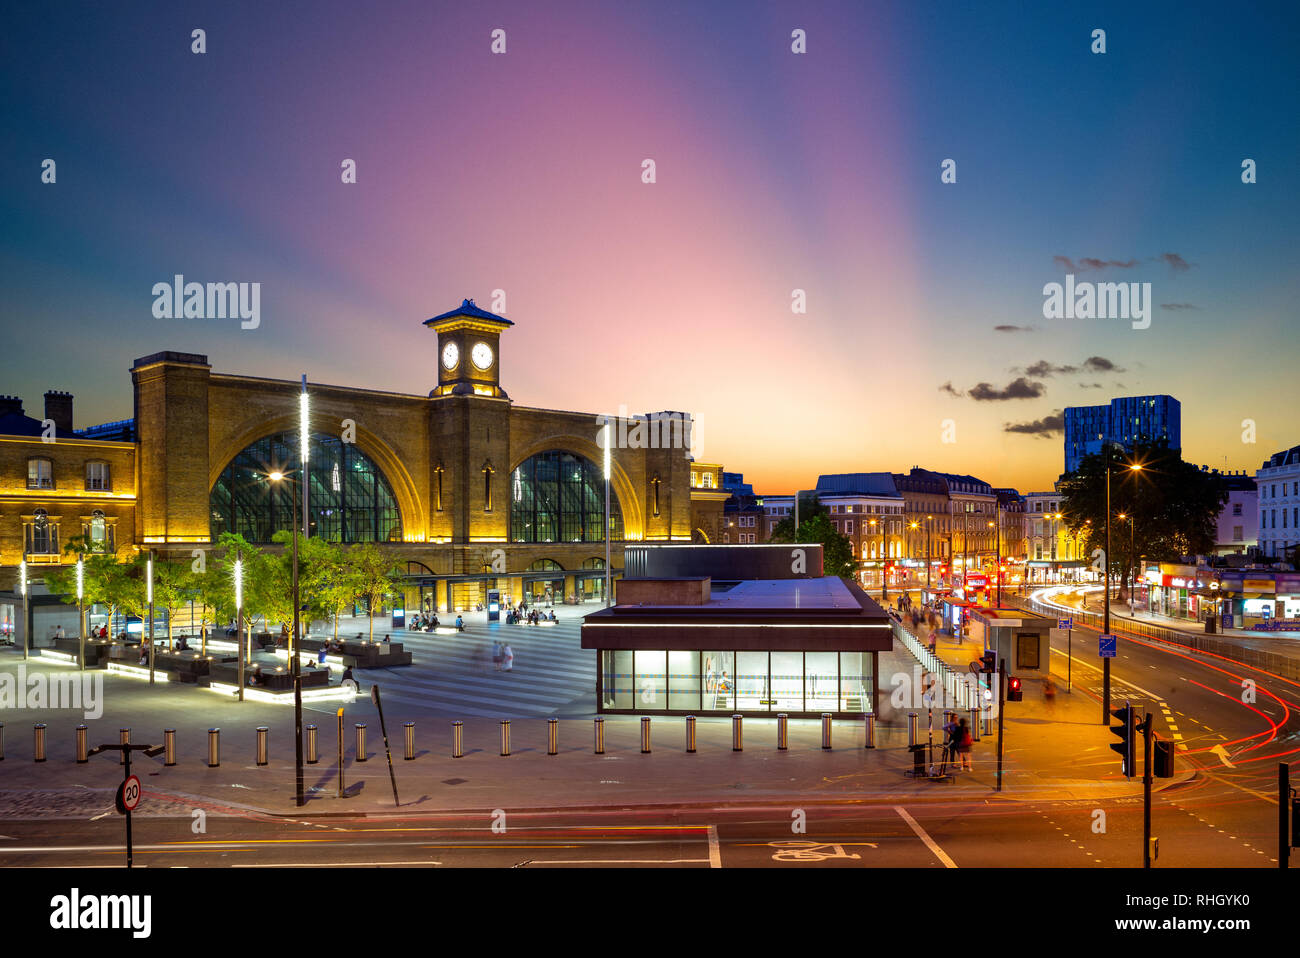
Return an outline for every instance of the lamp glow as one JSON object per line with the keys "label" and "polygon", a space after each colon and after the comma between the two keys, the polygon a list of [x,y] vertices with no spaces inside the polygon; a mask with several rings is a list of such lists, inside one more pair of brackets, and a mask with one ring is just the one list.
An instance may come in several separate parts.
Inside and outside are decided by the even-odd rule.
{"label": "lamp glow", "polygon": [[147,591],[146,600],[149,604],[153,602],[153,558],[151,555],[147,560]]}
{"label": "lamp glow", "polygon": [[76,579],[77,597],[79,602],[83,599],[84,591],[84,577],[83,560],[79,558],[76,564]]}
{"label": "lamp glow", "polygon": [[234,563],[233,571],[235,595],[235,602],[237,609],[242,609],[242,559],[236,559]]}
{"label": "lamp glow", "polygon": [[604,439],[602,444],[604,448],[603,463],[603,477],[607,482],[611,476],[611,424],[607,416],[604,431]]}
{"label": "lamp glow", "polygon": [[306,390],[306,384],[304,375],[303,387],[300,397],[300,458],[305,468],[308,459],[309,433],[309,396]]}
{"label": "lamp glow", "polygon": [[20,572],[21,594],[25,597],[27,594],[27,566],[25,560],[20,560]]}

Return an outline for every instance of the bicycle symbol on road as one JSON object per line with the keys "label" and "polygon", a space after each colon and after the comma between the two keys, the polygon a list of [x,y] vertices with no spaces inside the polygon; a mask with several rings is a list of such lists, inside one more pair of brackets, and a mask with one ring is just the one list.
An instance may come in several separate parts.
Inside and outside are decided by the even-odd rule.
{"label": "bicycle symbol on road", "polygon": [[[861,859],[859,854],[846,852],[842,843],[822,843],[810,841],[783,841],[766,843],[771,847],[779,849],[772,857],[774,861],[797,862],[817,862],[833,858],[852,859]],[[876,843],[848,843],[856,845],[877,848]]]}

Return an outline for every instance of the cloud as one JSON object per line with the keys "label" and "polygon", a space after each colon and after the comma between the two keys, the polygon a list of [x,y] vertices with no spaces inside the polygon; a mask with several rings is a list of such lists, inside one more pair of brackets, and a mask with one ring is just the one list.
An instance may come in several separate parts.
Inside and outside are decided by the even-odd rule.
{"label": "cloud", "polygon": [[939,391],[944,392],[959,398],[962,394],[952,386],[951,381],[945,383],[939,387]]}
{"label": "cloud", "polygon": [[1155,258],[1158,261],[1166,263],[1175,271],[1182,272],[1189,270],[1193,264],[1189,264],[1180,254],[1166,252],[1161,254]]}
{"label": "cloud", "polygon": [[1069,365],[1056,366],[1045,360],[1041,360],[1025,368],[1024,372],[1029,376],[1040,378],[1058,374],[1070,374],[1078,371],[1077,367]]}
{"label": "cloud", "polygon": [[1091,389],[1099,389],[1103,388],[1101,383],[1094,382],[1089,384],[1080,384],[1080,388]]}
{"label": "cloud", "polygon": [[1194,304],[1186,303],[1162,303],[1160,305],[1163,310],[1197,310],[1200,308]]}
{"label": "cloud", "polygon": [[1028,422],[1004,424],[1004,431],[1008,433],[1034,435],[1040,438],[1046,438],[1064,431],[1064,418],[1061,410],[1037,420]]}
{"label": "cloud", "polygon": [[1019,377],[1005,387],[1000,389],[986,382],[979,383],[967,393],[970,397],[978,401],[1001,401],[1015,399],[1037,398],[1043,395],[1045,389],[1042,383],[1031,381],[1023,377]]}
{"label": "cloud", "polygon": [[1106,260],[1093,257],[1084,257],[1075,262],[1068,257],[1061,255],[1055,255],[1052,260],[1068,272],[1076,272],[1099,271],[1109,268],[1129,269],[1139,265],[1139,260],[1133,259],[1122,261],[1114,259]]}
{"label": "cloud", "polygon": [[1093,372],[1124,372],[1125,370],[1110,360],[1106,358],[1098,356],[1092,356],[1085,360],[1082,367],[1084,371]]}
{"label": "cloud", "polygon": [[1038,330],[1036,326],[1022,326],[1007,324],[993,326],[994,331],[1008,333],[1029,332]]}

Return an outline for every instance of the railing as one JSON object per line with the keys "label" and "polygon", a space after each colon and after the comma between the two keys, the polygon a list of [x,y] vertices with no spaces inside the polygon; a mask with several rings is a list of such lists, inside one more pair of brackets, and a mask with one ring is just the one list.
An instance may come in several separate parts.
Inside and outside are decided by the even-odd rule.
{"label": "railing", "polygon": [[[1278,653],[1245,647],[1212,635],[1186,632],[1128,618],[1111,611],[1111,632],[1134,635],[1186,649],[1191,649],[1222,657],[1294,680],[1300,680],[1300,659]],[[1102,631],[1104,622],[1103,614],[1068,607],[1064,609],[1046,604],[1031,598],[1018,599],[1023,607],[1050,618],[1068,618]]]}
{"label": "railing", "polygon": [[944,695],[943,707],[947,707],[950,699],[956,709],[966,709],[974,707],[984,708],[987,700],[983,693],[987,686],[984,678],[977,674],[958,671],[944,662],[915,636],[900,622],[891,620],[891,627],[894,635],[928,671],[939,675]]}

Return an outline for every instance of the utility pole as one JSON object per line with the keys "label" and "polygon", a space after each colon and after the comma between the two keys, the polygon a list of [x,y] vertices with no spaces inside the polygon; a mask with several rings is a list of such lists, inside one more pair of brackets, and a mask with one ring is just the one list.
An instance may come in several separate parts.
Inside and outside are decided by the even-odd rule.
{"label": "utility pole", "polygon": [[[1104,554],[1104,616],[1103,635],[1111,635],[1110,610],[1110,562],[1111,542],[1110,538],[1111,520],[1111,497],[1110,490],[1111,468],[1111,448],[1108,443],[1105,447],[1106,452],[1105,473],[1105,506],[1106,512]],[[1103,678],[1102,717],[1104,725],[1109,725],[1111,693],[1111,680],[1110,657],[1103,657]]]}
{"label": "utility pole", "polygon": [[1151,713],[1147,713],[1142,727],[1144,739],[1144,760],[1145,764],[1143,781],[1144,791],[1144,841],[1143,864],[1144,870],[1152,867],[1151,845],[1151,820],[1153,769],[1153,717]]}
{"label": "utility pole", "polygon": [[1003,783],[1003,759],[1005,696],[1005,659],[999,654],[998,659],[998,701],[999,705],[998,718],[997,765],[995,790],[1001,792]]}

